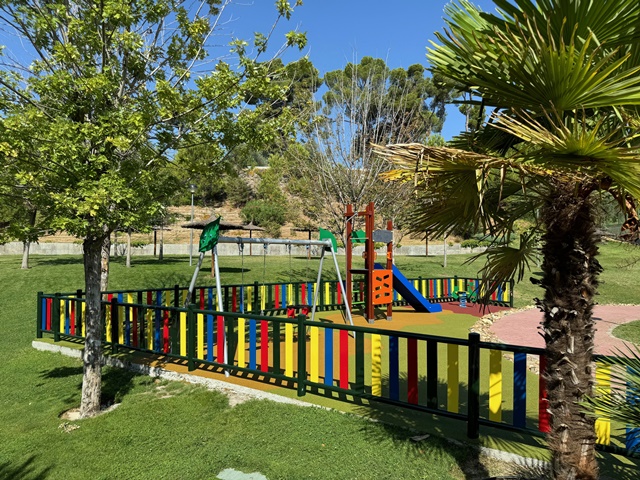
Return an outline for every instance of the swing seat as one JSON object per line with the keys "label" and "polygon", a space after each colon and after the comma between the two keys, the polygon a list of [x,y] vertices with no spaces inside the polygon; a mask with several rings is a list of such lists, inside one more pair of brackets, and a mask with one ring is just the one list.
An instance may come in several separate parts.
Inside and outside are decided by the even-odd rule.
{"label": "swing seat", "polygon": [[311,306],[309,305],[290,305],[286,307],[287,313],[287,317],[290,318],[295,318],[298,313],[299,313],[308,317],[308,315],[311,310]]}

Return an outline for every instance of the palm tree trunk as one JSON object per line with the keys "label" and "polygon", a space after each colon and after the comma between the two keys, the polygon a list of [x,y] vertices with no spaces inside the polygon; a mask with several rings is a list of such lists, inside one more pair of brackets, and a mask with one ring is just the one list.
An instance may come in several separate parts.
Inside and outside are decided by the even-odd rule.
{"label": "palm tree trunk", "polygon": [[598,252],[593,215],[593,206],[586,193],[579,196],[571,185],[561,185],[556,187],[555,195],[551,195],[542,213],[546,229],[543,239],[543,278],[542,285],[545,290],[544,300],[538,300],[538,305],[544,313],[543,329],[546,346],[547,370],[545,374],[547,382],[551,430],[548,436],[549,447],[553,453],[552,467],[555,479],[596,479],[599,472],[595,458],[595,440],[594,419],[583,413],[583,409],[579,404],[587,396],[592,394],[594,382],[592,359],[595,331],[592,312],[601,267],[596,258]]}

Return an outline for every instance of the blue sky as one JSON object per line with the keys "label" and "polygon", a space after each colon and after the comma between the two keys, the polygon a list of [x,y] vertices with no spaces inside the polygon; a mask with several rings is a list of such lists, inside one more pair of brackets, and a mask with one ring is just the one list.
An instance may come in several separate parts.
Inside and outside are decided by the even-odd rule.
{"label": "blue sky", "polygon": [[[427,67],[426,48],[430,40],[435,40],[434,31],[444,31],[444,7],[450,0],[344,0],[304,0],[304,4],[296,9],[290,21],[282,21],[274,32],[271,46],[276,47],[282,44],[284,33],[295,28],[307,33],[308,45],[302,52],[291,49],[284,54],[283,61],[288,62],[307,54],[322,76],[329,71],[343,68],[349,61],[357,61],[366,55],[385,59],[391,68],[407,67],[418,62]],[[255,32],[267,33],[277,16],[274,0],[233,0],[232,6],[223,13],[223,20],[215,37],[209,40],[214,47],[211,52],[213,58],[223,56],[229,51],[228,44],[232,37],[251,40]],[[33,56],[28,47],[15,38],[12,31],[0,31],[0,44],[6,44],[10,53],[22,61]],[[442,134],[447,140],[464,129],[464,119],[455,106],[450,106]],[[491,0],[470,0],[483,10],[494,12],[495,6]]]}
{"label": "blue sky", "polygon": [[[303,6],[297,8],[289,22],[284,22],[277,31],[276,36],[296,27],[307,33],[308,45],[304,51],[322,75],[328,71],[343,68],[346,63],[368,55],[385,59],[390,67],[407,67],[416,63],[428,66],[426,58],[426,48],[430,40],[435,40],[434,32],[443,30],[445,24],[443,8],[449,0],[398,0],[392,1],[370,0],[304,0]],[[255,0],[233,7],[233,20],[224,27],[240,37],[249,38],[253,31],[267,31],[275,17],[274,0]],[[457,107],[450,107],[442,134],[447,140],[464,128],[463,117],[457,111]],[[495,6],[491,0],[471,0],[484,11],[495,12]],[[284,62],[296,59],[301,54],[296,51],[285,53]]]}

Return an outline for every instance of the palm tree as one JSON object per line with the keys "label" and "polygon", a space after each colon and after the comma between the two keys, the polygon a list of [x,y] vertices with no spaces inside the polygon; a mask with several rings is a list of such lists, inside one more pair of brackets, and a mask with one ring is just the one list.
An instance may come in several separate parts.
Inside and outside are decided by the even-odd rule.
{"label": "palm tree", "polygon": [[640,197],[640,158],[636,136],[640,115],[640,3],[636,0],[494,0],[499,14],[485,14],[465,0],[446,8],[448,29],[428,53],[433,71],[462,86],[485,109],[493,109],[489,119],[477,131],[461,135],[446,147],[438,148],[415,144],[379,146],[376,151],[392,159],[399,168],[387,174],[388,179],[414,182],[419,201],[410,223],[415,231],[442,234],[453,230],[483,230],[497,238],[511,239],[517,219],[527,219],[533,227],[521,235],[518,247],[504,245],[489,250],[483,273],[486,278],[523,278],[527,266],[540,252],[543,275],[539,281],[545,296],[535,301],[544,314],[542,329],[546,343],[548,396],[551,421],[548,443],[553,453],[552,466],[555,478],[597,478],[594,421],[580,405],[593,392],[594,382],[592,359],[594,328],[592,313],[600,270],[593,212],[599,195],[612,194],[623,207]]}

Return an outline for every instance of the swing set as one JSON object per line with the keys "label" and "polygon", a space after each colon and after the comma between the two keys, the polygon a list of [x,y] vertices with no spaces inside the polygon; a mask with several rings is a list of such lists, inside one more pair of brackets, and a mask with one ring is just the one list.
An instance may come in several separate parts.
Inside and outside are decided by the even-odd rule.
{"label": "swing set", "polygon": [[[326,252],[330,252],[332,258],[338,281],[338,285],[341,291],[346,314],[346,319],[350,325],[354,325],[347,296],[344,291],[344,287],[335,251],[330,240],[300,240],[265,238],[256,238],[230,237],[220,236],[217,243],[225,243],[238,244],[240,255],[242,255],[242,274],[244,277],[244,244],[262,244],[264,248],[263,253],[263,289],[266,272],[266,258],[267,250],[269,245],[285,245],[288,247],[290,263],[290,273],[291,271],[291,249],[292,245],[305,246],[309,248],[312,246],[322,246],[321,253],[317,276],[316,285],[320,285],[322,274],[323,264]],[[297,312],[308,315],[310,308],[311,320],[315,320],[320,289],[318,287],[314,293],[312,305],[287,305],[287,316],[294,317]],[[214,257],[218,310],[222,312],[222,292],[220,280],[217,246],[213,250]]]}

